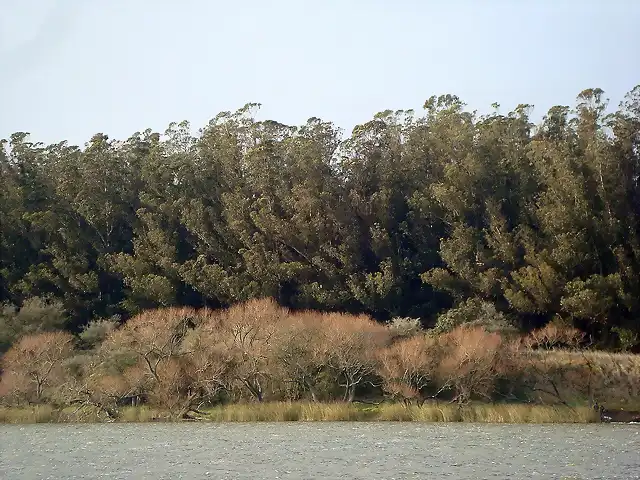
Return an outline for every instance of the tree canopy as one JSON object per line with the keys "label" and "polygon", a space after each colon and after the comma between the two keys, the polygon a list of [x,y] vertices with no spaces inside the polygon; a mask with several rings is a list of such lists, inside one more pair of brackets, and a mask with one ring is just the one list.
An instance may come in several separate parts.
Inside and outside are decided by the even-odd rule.
{"label": "tree canopy", "polygon": [[[450,94],[427,99],[422,114],[404,110],[380,112],[345,138],[334,124],[313,117],[299,127],[254,118],[259,105],[249,104],[235,112],[220,113],[195,134],[189,122],[173,123],[163,133],[146,130],[119,141],[99,132],[81,148],[64,142],[45,146],[21,131],[0,142],[0,301],[0,335],[11,326],[0,345],[19,337],[21,308],[36,303],[41,310],[57,306],[63,313],[52,314],[71,332],[78,332],[92,320],[120,315],[124,319],[152,307],[222,307],[257,298],[274,297],[283,307],[370,314],[381,322],[396,317],[419,318],[425,327],[472,321],[492,310],[498,319],[527,331],[557,319],[576,327],[604,345],[637,344],[640,325],[640,85],[611,114],[601,89],[587,89],[578,95],[574,107],[554,106],[536,126],[530,119],[532,107],[523,103],[511,112],[482,115],[467,110],[459,98]],[[32,315],[23,312],[26,332],[47,331],[33,326]]]}

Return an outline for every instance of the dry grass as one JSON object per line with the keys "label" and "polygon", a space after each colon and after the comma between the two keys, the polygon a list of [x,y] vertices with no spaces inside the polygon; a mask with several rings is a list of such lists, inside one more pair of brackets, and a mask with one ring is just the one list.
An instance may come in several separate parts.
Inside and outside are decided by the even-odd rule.
{"label": "dry grass", "polygon": [[589,407],[550,406],[523,404],[477,404],[461,406],[450,404],[426,404],[422,406],[407,406],[395,403],[367,406],[350,403],[298,403],[279,402],[260,404],[239,404],[217,407],[207,412],[207,419],[213,421],[245,422],[310,421],[406,421],[429,422],[468,422],[491,423],[590,423],[600,421],[597,413]]}
{"label": "dry grass", "polygon": [[0,424],[23,424],[46,423],[99,423],[104,421],[105,417],[95,407],[86,406],[79,408],[72,405],[61,410],[47,404],[21,407],[14,406],[8,407],[0,407]]}
{"label": "dry grass", "polygon": [[472,422],[503,423],[534,423],[538,424],[547,423],[590,423],[599,422],[599,414],[589,407],[572,407],[557,405],[553,406],[516,404],[499,404],[497,405],[475,405],[462,409],[462,420]]}
{"label": "dry grass", "polygon": [[[81,408],[73,407],[67,407],[62,410],[55,409],[52,405],[38,405],[30,407],[0,407],[0,424],[23,424],[46,423],[98,423],[105,422],[107,419],[104,414],[100,412],[95,407],[86,406]],[[128,407],[121,410],[117,419],[118,422],[137,422],[142,423],[161,420],[168,416],[162,411],[145,406],[139,407]]]}
{"label": "dry grass", "polygon": [[168,413],[162,410],[144,405],[137,407],[125,407],[119,411],[117,421],[124,423],[145,423],[155,421],[164,421],[168,420]]}
{"label": "dry grass", "polygon": [[517,404],[479,404],[461,406],[449,404],[429,404],[419,407],[415,406],[405,407],[399,404],[390,404],[381,408],[377,420],[398,421],[443,422],[509,423],[534,423],[538,424],[547,423],[590,423],[600,421],[597,413],[588,407],[545,406],[541,405]]}
{"label": "dry grass", "polygon": [[265,421],[269,422],[292,421],[359,421],[374,420],[374,414],[370,409],[362,408],[352,403],[314,403],[292,402],[271,402],[267,403],[245,404],[233,404],[213,408],[207,411],[207,419],[213,421],[244,422],[258,422]]}
{"label": "dry grass", "polygon": [[[538,378],[538,386],[549,391],[552,380],[560,391],[563,400],[568,401],[587,402],[593,400],[610,408],[621,408],[635,410],[640,410],[640,355],[596,351],[553,350],[549,351],[532,351],[524,360],[524,366],[529,365],[529,371],[535,371]],[[543,397],[542,401],[551,400]]]}
{"label": "dry grass", "polygon": [[[590,423],[600,421],[597,413],[589,407],[576,407],[521,404],[473,404],[462,406],[451,404],[426,404],[422,406],[407,406],[396,403],[369,405],[350,403],[268,402],[270,403],[257,403],[233,404],[211,408],[205,411],[202,420],[217,422],[284,422],[297,421],[316,422],[320,421],[341,422],[351,421],[442,422],[513,423]],[[0,423],[55,423],[100,422],[106,420],[93,410],[87,409],[82,411],[67,409],[60,412],[49,406],[44,405],[29,408],[17,407],[0,407]],[[155,421],[169,421],[169,416],[161,410],[143,406],[139,407],[128,407],[121,410],[117,422],[140,423]]]}
{"label": "dry grass", "polygon": [[38,405],[31,407],[0,407],[0,423],[11,424],[22,424],[45,423],[59,422],[60,418],[59,412],[49,405]]}

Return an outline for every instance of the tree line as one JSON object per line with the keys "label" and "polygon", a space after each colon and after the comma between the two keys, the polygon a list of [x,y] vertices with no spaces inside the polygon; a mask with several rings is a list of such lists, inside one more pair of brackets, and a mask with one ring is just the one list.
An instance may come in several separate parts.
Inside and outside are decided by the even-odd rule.
{"label": "tree line", "polygon": [[164,133],[146,130],[119,141],[97,133],[81,148],[64,142],[48,145],[32,141],[27,133],[16,133],[1,143],[0,162],[0,349],[5,350],[24,334],[62,330],[78,334],[94,319],[119,318],[123,321],[148,309],[172,307],[217,308],[268,296],[289,309],[367,314],[382,322],[401,317],[419,318],[423,326],[446,332],[461,324],[484,319],[526,332],[555,321],[585,331],[588,341],[607,348],[629,349],[639,346],[640,317],[640,85],[632,90],[611,114],[602,89],[581,91],[573,107],[553,106],[537,125],[530,120],[532,106],[524,104],[505,114],[498,105],[487,116],[468,111],[459,97],[448,95],[428,98],[421,113],[385,110],[344,138],[334,124],[313,117],[300,127],[254,119],[258,105],[250,104],[235,112],[222,112],[195,134],[188,122],[172,123]]}

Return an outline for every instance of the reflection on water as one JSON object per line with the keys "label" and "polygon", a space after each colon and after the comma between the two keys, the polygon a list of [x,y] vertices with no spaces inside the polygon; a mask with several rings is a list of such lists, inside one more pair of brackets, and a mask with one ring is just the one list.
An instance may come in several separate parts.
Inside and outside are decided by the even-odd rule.
{"label": "reflection on water", "polygon": [[640,425],[499,425],[380,423],[192,424],[121,424],[0,426],[0,479],[182,479],[212,478],[219,479],[480,479],[640,479]]}

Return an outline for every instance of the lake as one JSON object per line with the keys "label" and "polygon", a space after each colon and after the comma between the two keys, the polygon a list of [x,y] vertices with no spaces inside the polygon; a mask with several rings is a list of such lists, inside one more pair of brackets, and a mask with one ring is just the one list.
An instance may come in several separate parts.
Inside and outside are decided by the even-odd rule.
{"label": "lake", "polygon": [[394,423],[296,423],[222,424],[218,423],[49,425],[0,425],[0,479],[203,479],[444,479],[640,479],[640,425],[608,424],[571,425],[505,425]]}

